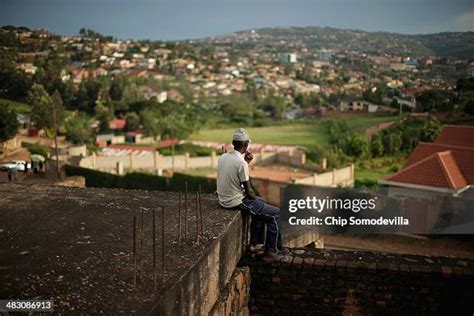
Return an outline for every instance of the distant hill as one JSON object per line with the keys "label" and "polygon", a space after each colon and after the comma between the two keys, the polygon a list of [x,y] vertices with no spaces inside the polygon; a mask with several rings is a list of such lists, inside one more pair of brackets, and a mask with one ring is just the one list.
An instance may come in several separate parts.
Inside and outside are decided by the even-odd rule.
{"label": "distant hill", "polygon": [[430,49],[435,52],[439,56],[450,56],[461,57],[474,58],[474,32],[447,32],[443,33],[439,33],[422,35],[414,35],[413,37],[417,39],[426,47]]}
{"label": "distant hill", "polygon": [[[416,57],[423,56],[442,56],[465,57],[474,58],[474,32],[453,32],[429,34],[410,35],[382,32],[370,32],[358,30],[340,29],[325,27],[281,27],[277,28],[267,28],[255,29],[259,36],[258,38],[253,37],[252,42],[276,46],[283,42],[294,44],[300,42],[311,48],[332,48],[346,50],[360,51],[368,53],[375,53],[402,54]],[[219,40],[239,42],[248,42],[251,31],[247,30],[207,39],[205,40]]]}

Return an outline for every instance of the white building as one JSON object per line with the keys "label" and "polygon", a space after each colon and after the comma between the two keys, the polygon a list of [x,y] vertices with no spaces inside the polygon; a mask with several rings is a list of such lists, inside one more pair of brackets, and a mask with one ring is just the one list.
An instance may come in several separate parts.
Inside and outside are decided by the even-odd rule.
{"label": "white building", "polygon": [[283,63],[296,63],[297,61],[297,55],[293,53],[284,53],[280,55],[280,61]]}

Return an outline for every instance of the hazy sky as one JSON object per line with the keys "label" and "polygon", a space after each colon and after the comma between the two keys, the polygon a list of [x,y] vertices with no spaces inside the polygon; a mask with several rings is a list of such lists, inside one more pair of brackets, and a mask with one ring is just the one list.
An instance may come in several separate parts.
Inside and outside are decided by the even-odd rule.
{"label": "hazy sky", "polygon": [[172,40],[176,39],[197,38],[260,27],[285,26],[323,26],[404,33],[428,33],[444,31],[474,31],[474,0],[0,0],[0,25],[10,24],[18,26],[22,25],[34,28],[43,27],[60,34],[70,35],[77,34],[80,27],[91,28],[101,33],[122,38]]}

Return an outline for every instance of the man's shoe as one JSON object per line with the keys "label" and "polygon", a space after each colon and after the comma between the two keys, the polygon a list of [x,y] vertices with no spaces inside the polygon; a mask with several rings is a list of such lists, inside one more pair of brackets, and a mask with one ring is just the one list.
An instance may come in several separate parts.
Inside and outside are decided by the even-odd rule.
{"label": "man's shoe", "polygon": [[264,244],[254,244],[256,245],[250,244],[249,249],[250,252],[254,253],[258,253],[258,252],[263,250]]}
{"label": "man's shoe", "polygon": [[291,258],[291,257],[280,254],[276,252],[267,252],[262,256],[262,260],[267,263],[272,262],[278,262],[282,261],[285,262],[292,259]]}
{"label": "man's shoe", "polygon": [[291,255],[291,252],[289,248],[285,247],[283,247],[283,248],[279,250],[279,254],[284,255]]}

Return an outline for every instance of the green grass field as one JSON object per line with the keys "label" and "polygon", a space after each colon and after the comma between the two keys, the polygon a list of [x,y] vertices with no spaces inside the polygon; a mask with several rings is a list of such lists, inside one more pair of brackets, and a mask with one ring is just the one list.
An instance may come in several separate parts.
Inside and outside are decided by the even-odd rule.
{"label": "green grass field", "polygon": [[0,104],[6,103],[7,104],[18,113],[21,114],[25,114],[30,113],[31,109],[30,106],[25,103],[14,101],[2,98],[0,98]]}
{"label": "green grass field", "polygon": [[[316,145],[325,147],[328,143],[328,133],[326,128],[323,124],[324,121],[330,119],[322,119],[309,122],[301,122],[290,125],[261,127],[253,127],[247,128],[253,142],[258,143],[282,145],[296,145],[310,147]],[[379,123],[395,120],[394,116],[370,116],[361,115],[342,118],[354,132],[364,134],[366,129]],[[230,142],[233,129],[240,127],[238,126],[220,129],[206,129],[190,136],[190,140],[194,140],[224,142]]]}

